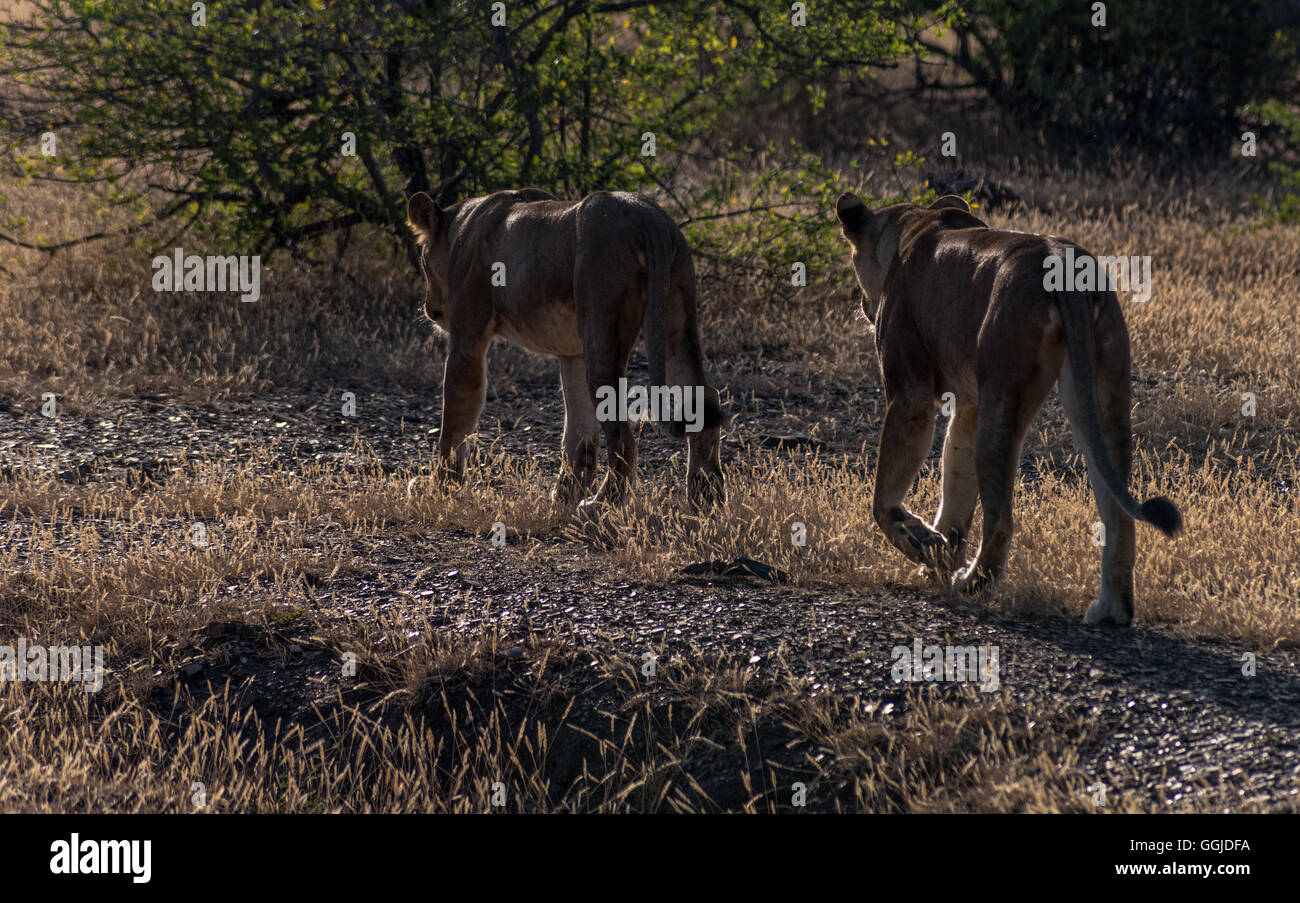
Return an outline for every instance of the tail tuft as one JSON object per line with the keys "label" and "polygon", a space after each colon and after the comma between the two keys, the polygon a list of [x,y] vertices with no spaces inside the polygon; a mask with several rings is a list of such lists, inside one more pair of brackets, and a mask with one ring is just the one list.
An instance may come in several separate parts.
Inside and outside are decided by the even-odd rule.
{"label": "tail tuft", "polygon": [[1141,518],[1156,527],[1171,538],[1181,534],[1183,527],[1183,522],[1181,514],[1173,502],[1167,498],[1158,496],[1149,499],[1141,504]]}

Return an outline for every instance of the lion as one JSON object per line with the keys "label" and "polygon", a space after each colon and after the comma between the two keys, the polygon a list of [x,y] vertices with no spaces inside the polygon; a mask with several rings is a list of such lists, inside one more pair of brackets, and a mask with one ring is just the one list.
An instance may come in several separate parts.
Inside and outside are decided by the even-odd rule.
{"label": "lion", "polygon": [[[442,208],[420,191],[408,200],[408,223],[417,235],[426,285],[424,313],[448,338],[439,447],[439,470],[451,483],[464,480],[467,437],[475,430],[485,398],[485,354],[494,336],[558,360],[565,411],[561,472],[551,496],[558,502],[590,511],[623,501],[635,476],[636,445],[625,406],[599,405],[616,387],[625,388],[629,354],[644,325],[653,393],[660,387],[670,413],[657,421],[672,434],[688,438],[687,497],[698,511],[726,501],[720,455],[722,414],[718,392],[705,382],[693,262],[684,237],[672,219],[651,200],[634,194],[598,192],[578,201],[561,201],[545,191],[530,188],[497,192]],[[609,470],[594,496],[587,497],[595,478],[601,432],[605,437]],[[677,399],[689,393],[701,400],[691,424],[684,423],[689,407]]]}
{"label": "lion", "polygon": [[[1100,595],[1087,607],[1086,623],[1127,626],[1134,615],[1135,520],[1145,521],[1172,538],[1182,530],[1182,517],[1174,503],[1161,496],[1139,503],[1127,489],[1132,463],[1129,338],[1115,291],[1047,291],[1044,280],[1046,261],[1073,248],[1076,260],[1087,252],[1059,238],[995,230],[975,216],[962,198],[946,195],[927,207],[901,203],[873,211],[848,192],[838,199],[836,211],[864,297],[862,312],[873,323],[886,403],[873,496],[873,518],[893,545],[943,583],[968,592],[977,592],[1002,576],[1011,546],[1013,492],[1024,434],[1056,381],[1077,444],[1081,447],[1104,530]],[[926,525],[902,503],[933,442],[935,405],[949,392],[955,403],[942,450],[941,502],[933,525]],[[983,530],[976,558],[966,565],[963,549],[978,497],[982,504]]]}

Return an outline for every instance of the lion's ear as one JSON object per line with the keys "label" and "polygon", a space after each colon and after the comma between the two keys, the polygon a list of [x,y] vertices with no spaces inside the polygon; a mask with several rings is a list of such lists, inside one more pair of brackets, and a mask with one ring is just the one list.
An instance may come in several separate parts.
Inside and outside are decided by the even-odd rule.
{"label": "lion's ear", "polygon": [[408,201],[407,218],[408,225],[418,233],[428,239],[434,239],[437,235],[442,214],[433,199],[427,194],[421,191],[414,194]]}
{"label": "lion's ear", "polygon": [[870,217],[869,211],[864,203],[855,195],[851,193],[843,193],[836,203],[836,214],[846,236],[853,237],[862,234]]}
{"label": "lion's ear", "polygon": [[898,216],[884,211],[876,217],[876,221],[872,225],[872,230],[877,236],[875,248],[877,261],[882,271],[887,273],[891,264],[898,253],[901,227]]}
{"label": "lion's ear", "polygon": [[970,207],[963,198],[955,195],[947,195],[939,198],[929,206],[929,209],[934,210],[950,208],[957,209],[969,213]]}

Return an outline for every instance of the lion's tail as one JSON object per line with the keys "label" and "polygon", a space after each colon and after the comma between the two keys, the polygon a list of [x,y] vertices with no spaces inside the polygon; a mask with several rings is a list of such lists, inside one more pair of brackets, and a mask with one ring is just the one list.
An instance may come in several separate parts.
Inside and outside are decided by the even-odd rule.
{"label": "lion's tail", "polygon": [[[641,245],[645,258],[647,297],[644,318],[644,326],[651,382],[652,386],[667,387],[669,305],[675,271],[688,273],[687,283],[678,287],[688,296],[685,304],[694,304],[694,275],[686,246],[667,215],[660,212],[661,218],[673,228],[666,230],[647,227],[641,230]],[[690,358],[690,378],[696,385],[680,387],[684,393],[704,385],[704,375],[698,347],[699,339],[688,319],[686,347],[675,350]],[[709,389],[704,398],[701,429],[715,429],[723,423],[724,415],[713,391]],[[681,438],[687,434],[684,410],[673,401],[674,412],[666,420],[660,419],[656,425],[674,437]],[[677,260],[678,253],[687,255],[684,261]]]}
{"label": "lion's tail", "polygon": [[647,293],[644,320],[648,360],[652,385],[662,386],[666,384],[666,372],[668,329],[668,307],[671,284],[673,260],[673,250],[662,235],[653,229],[646,228],[641,231],[641,242],[645,260]]}
{"label": "lion's tail", "polygon": [[[644,323],[648,361],[652,386],[667,386],[668,308],[673,268],[673,247],[659,230],[644,228],[641,233],[641,242],[645,260],[647,293]],[[673,416],[666,421],[661,421],[656,425],[679,437],[684,434],[684,424]]]}
{"label": "lion's tail", "polygon": [[1069,361],[1073,377],[1071,419],[1077,418],[1076,433],[1083,440],[1085,460],[1089,469],[1126,513],[1135,519],[1150,523],[1168,536],[1175,536],[1182,530],[1182,518],[1177,506],[1168,498],[1157,496],[1140,503],[1130,492],[1125,482],[1120,476],[1106,448],[1097,389],[1096,355],[1092,316],[1093,296],[1090,292],[1053,292],[1061,313]]}

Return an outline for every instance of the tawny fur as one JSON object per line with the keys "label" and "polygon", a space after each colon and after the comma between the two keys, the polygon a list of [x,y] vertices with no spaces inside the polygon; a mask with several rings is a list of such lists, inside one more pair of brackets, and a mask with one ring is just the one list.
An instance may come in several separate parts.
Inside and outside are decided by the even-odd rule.
{"label": "tawny fur", "polygon": [[[634,476],[636,445],[629,423],[597,421],[596,390],[625,378],[630,351],[644,325],[652,385],[705,387],[704,429],[688,434],[688,496],[699,509],[726,500],[720,461],[720,411],[718,393],[705,382],[698,322],[695,274],[688,247],[677,225],[652,201],[633,194],[595,193],[580,201],[562,201],[537,188],[498,192],[440,209],[428,195],[417,193],[408,201],[408,223],[420,239],[422,268],[426,278],[425,313],[448,337],[439,456],[442,472],[454,479],[464,476],[466,438],[475,430],[485,396],[485,353],[494,336],[558,359],[565,407],[562,472],[553,492],[558,501],[571,504],[585,498],[594,481],[601,433],[606,439],[609,473],[588,505],[622,501]],[[505,285],[493,285],[494,264],[504,275]]]}
{"label": "tawny fur", "polygon": [[[1059,239],[990,229],[959,197],[943,197],[927,208],[903,203],[872,212],[853,194],[840,197],[836,212],[851,248],[854,270],[865,296],[862,311],[873,322],[886,404],[873,499],[873,516],[891,544],[946,583],[955,572],[957,588],[974,592],[1002,576],[1013,531],[1012,500],[1023,437],[1057,378],[1076,441],[1083,450],[1104,529],[1101,592],[1088,610],[1087,622],[1126,625],[1133,619],[1134,518],[1147,521],[1172,537],[1182,528],[1176,505],[1160,496],[1140,503],[1128,492],[1132,455],[1129,336],[1114,291],[1048,292],[1044,287],[1044,260],[1072,245]],[[928,526],[902,503],[932,444],[935,408],[949,392],[955,401],[942,455],[942,500],[936,519]],[[964,548],[977,500],[983,505],[983,535],[974,561],[966,565]]]}

